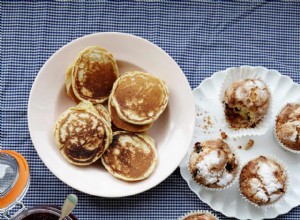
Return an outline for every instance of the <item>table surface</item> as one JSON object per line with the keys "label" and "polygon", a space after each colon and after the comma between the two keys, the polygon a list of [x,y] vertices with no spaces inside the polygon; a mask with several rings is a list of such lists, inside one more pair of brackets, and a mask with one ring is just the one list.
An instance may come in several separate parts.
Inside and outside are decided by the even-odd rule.
{"label": "table surface", "polygon": [[[275,2],[225,2],[217,1],[211,2],[185,1],[127,1],[58,1],[2,1],[1,8],[2,13],[1,78],[1,110],[0,115],[1,147],[18,151],[27,158],[31,172],[31,186],[23,202],[29,207],[41,204],[50,204],[61,205],[68,193],[78,194],[79,204],[73,212],[80,219],[175,219],[188,211],[197,209],[210,210],[209,206],[200,201],[182,178],[178,169],[168,178],[156,187],[139,195],[118,199],[100,198],[84,194],[69,187],[55,177],[45,166],[38,156],[31,141],[27,124],[27,104],[32,83],[43,64],[55,51],[72,40],[90,33],[101,32],[124,32],[142,37],[158,45],[171,55],[183,70],[192,88],[198,86],[201,81],[215,72],[230,67],[244,65],[258,65],[277,70],[283,74],[288,75],[296,82],[300,83],[300,3],[290,1],[285,3]],[[280,219],[300,219],[300,206],[277,218]],[[222,219],[229,219],[220,213],[212,211]]]}

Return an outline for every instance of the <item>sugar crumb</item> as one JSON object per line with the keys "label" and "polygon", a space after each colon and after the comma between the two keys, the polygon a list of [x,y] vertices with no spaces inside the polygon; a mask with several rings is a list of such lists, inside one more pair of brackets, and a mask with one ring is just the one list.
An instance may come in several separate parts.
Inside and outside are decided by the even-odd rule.
{"label": "sugar crumb", "polygon": [[246,150],[248,150],[252,148],[254,144],[254,141],[251,139],[250,138],[248,142],[244,148]]}
{"label": "sugar crumb", "polygon": [[222,140],[223,139],[227,139],[228,136],[227,135],[223,130],[221,133]]}
{"label": "sugar crumb", "polygon": [[198,126],[196,125],[198,127],[204,132],[204,131],[208,131],[212,129],[213,129],[216,124],[216,118],[214,116],[210,116],[208,111],[204,111],[204,112],[199,111],[198,110],[197,115],[201,121],[202,122],[198,123]]}

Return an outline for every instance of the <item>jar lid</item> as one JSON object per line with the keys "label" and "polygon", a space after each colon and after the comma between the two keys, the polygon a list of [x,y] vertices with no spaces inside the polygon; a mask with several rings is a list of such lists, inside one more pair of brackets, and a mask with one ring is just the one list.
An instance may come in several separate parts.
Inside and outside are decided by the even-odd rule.
{"label": "jar lid", "polygon": [[22,155],[14,151],[8,150],[0,150],[0,207],[0,211],[4,211],[14,206],[16,202],[20,201],[26,193],[29,186],[30,178],[29,172],[29,168],[26,159]]}

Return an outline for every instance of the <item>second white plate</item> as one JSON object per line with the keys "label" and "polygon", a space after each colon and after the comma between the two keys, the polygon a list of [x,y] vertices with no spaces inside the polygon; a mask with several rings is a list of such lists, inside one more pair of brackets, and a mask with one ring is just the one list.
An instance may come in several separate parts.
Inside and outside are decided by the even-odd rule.
{"label": "second white plate", "polygon": [[[282,75],[276,71],[272,70],[268,70],[262,67],[255,67],[264,81],[269,85],[274,101],[272,120],[266,134],[261,136],[248,136],[240,138],[229,138],[226,140],[232,147],[236,149],[236,153],[239,157],[242,165],[246,163],[250,160],[260,155],[275,156],[285,163],[288,169],[289,175],[289,183],[287,192],[280,202],[276,203],[273,208],[264,209],[255,207],[244,200],[239,193],[238,184],[238,180],[231,188],[218,192],[213,192],[205,190],[192,179],[188,169],[188,162],[194,143],[205,139],[216,138],[220,138],[220,127],[218,123],[220,119],[220,114],[223,114],[222,105],[218,100],[218,96],[220,88],[225,76],[225,71],[218,72],[205,80],[193,91],[194,99],[196,106],[196,120],[193,140],[187,154],[180,165],[181,176],[186,180],[190,188],[202,201],[206,203],[213,209],[220,212],[229,217],[234,217],[240,219],[257,219],[274,218],[279,215],[286,213],[296,206],[300,205],[300,177],[299,173],[300,167],[300,155],[295,155],[280,148],[273,135],[274,120],[275,116],[285,103],[295,101],[300,103],[300,86],[292,81],[289,77]],[[238,149],[238,146],[245,146],[249,139],[254,140],[254,146],[248,150]]]}

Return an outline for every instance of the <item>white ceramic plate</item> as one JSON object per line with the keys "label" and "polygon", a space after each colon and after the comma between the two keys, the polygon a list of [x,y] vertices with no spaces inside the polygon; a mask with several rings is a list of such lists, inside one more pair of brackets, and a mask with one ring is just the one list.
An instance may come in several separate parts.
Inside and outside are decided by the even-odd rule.
{"label": "white ceramic plate", "polygon": [[[75,40],[64,46],[51,56],[41,69],[33,84],[30,95],[28,106],[28,121],[31,138],[35,148],[39,156],[52,173],[68,185],[78,190],[88,194],[105,197],[120,197],[138,194],[155,186],[168,177],[177,167],[186,153],[192,136],[194,124],[194,104],[191,90],[187,80],[180,68],[172,58],[165,52],[157,46],[146,40],[132,35],[120,33],[96,33]],[[120,73],[132,70],[142,70],[153,74],[159,77],[165,81],[170,91],[170,97],[168,106],[166,110],[154,124],[152,128],[148,133],[155,139],[159,160],[156,168],[153,174],[147,179],[139,182],[129,183],[119,180],[110,175],[103,167],[99,161],[90,166],[84,167],[78,167],[70,164],[65,160],[56,147],[53,138],[53,127],[60,114],[75,104],[66,94],[65,89],[65,72],[69,64],[74,61],[80,51],[85,48],[93,45],[98,45],[108,50],[113,54],[117,61]]]}
{"label": "white ceramic plate", "polygon": [[[276,71],[272,70],[268,70],[262,67],[255,67],[261,77],[270,87],[274,100],[273,115],[267,133],[261,136],[248,136],[234,139],[229,137],[226,141],[235,149],[243,165],[251,159],[260,155],[264,155],[276,157],[287,165],[289,176],[289,186],[286,194],[274,207],[266,209],[257,208],[243,200],[239,192],[237,180],[229,189],[218,192],[207,191],[197,184],[191,177],[188,170],[188,160],[194,143],[205,139],[216,138],[220,138],[220,127],[218,123],[220,119],[220,114],[223,114],[222,105],[218,100],[218,93],[225,75],[223,71],[215,73],[212,77],[205,79],[193,92],[197,114],[193,139],[188,152],[180,165],[181,176],[186,180],[190,188],[202,201],[206,203],[213,209],[220,212],[229,217],[234,217],[240,219],[257,219],[274,218],[279,215],[286,213],[296,206],[300,205],[300,177],[299,173],[300,167],[300,155],[293,154],[282,149],[275,140],[273,134],[274,120],[276,115],[283,105],[290,101],[300,101],[300,86],[292,81],[289,77],[282,75]],[[245,146],[249,139],[254,139],[254,145],[250,150],[238,149],[238,146]],[[208,118],[210,116],[211,125],[207,125],[203,120]]]}

